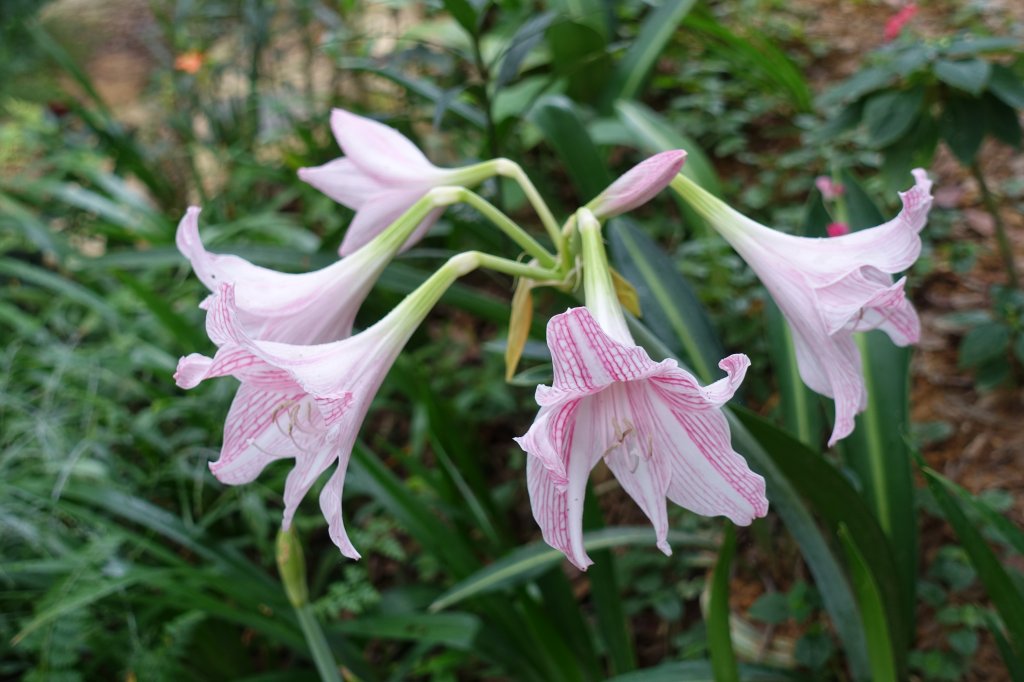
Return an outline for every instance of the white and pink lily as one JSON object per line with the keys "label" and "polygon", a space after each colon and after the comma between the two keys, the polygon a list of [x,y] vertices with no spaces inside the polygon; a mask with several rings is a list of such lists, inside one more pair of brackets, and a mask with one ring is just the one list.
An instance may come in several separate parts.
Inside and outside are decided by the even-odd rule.
{"label": "white and pink lily", "polygon": [[190,207],[177,228],[176,241],[178,249],[190,262],[197,276],[210,291],[215,292],[224,284],[233,284],[237,317],[251,336],[265,340],[309,344],[335,340],[348,336],[359,307],[397,249],[391,248],[365,249],[317,271],[295,274],[279,272],[253,264],[235,255],[210,253],[205,249],[198,230],[199,207]]}
{"label": "white and pink lily", "polygon": [[855,415],[866,408],[867,398],[860,355],[852,333],[874,329],[884,330],[897,345],[904,346],[917,342],[920,332],[919,318],[904,293],[905,277],[893,282],[892,274],[907,270],[917,259],[922,248],[919,233],[926,223],[932,201],[930,181],[923,169],[914,169],[915,186],[900,195],[903,206],[897,217],[880,226],[821,239],[790,236],[759,224],[739,213],[680,174],[671,184],[681,196],[698,209],[754,270],[779,306],[792,330],[798,366],[803,382],[814,391],[835,400],[835,425],[828,443],[830,447],[853,431]]}
{"label": "white and pink lily", "polygon": [[703,388],[671,359],[655,362],[632,340],[613,290],[596,221],[586,208],[577,215],[584,248],[584,271],[587,305],[553,317],[547,327],[547,341],[554,364],[554,385],[538,387],[536,399],[541,409],[528,432],[516,440],[527,453],[527,478],[533,513],[547,543],[563,552],[581,571],[592,563],[583,547],[582,518],[586,482],[592,469],[603,459],[623,487],[653,523],[658,548],[669,555],[666,499],[702,515],[723,515],[742,526],[767,513],[764,478],[751,471],[742,457],[731,448],[729,426],[719,408],[734,394],[750,362],[745,355],[732,355],[719,364],[728,376]]}
{"label": "white and pink lily", "polygon": [[252,482],[270,462],[287,457],[296,461],[285,482],[283,528],[288,528],[300,502],[323,472],[336,463],[335,471],[320,493],[320,508],[329,524],[330,537],[346,557],[359,558],[345,531],[342,515],[341,496],[349,458],[362,422],[379,387],[406,341],[453,279],[477,265],[456,257],[376,324],[351,337],[328,343],[305,345],[255,338],[245,323],[236,298],[237,286],[225,282],[208,302],[207,333],[219,349],[212,358],[195,353],[181,359],[174,377],[181,388],[192,388],[207,378],[230,375],[242,382],[226,420],[224,442],[220,458],[209,466],[216,477],[227,485]]}
{"label": "white and pink lily", "polygon": [[[470,185],[478,183],[490,174],[476,165],[461,169],[444,169],[433,165],[411,141],[396,130],[379,122],[339,109],[333,109],[331,116],[332,131],[345,156],[318,167],[299,168],[298,177],[357,213],[347,230],[339,251],[343,256],[354,252],[382,231],[432,188],[447,185]],[[408,248],[420,240],[439,217],[442,210],[438,209],[429,213],[409,236],[403,247]]]}

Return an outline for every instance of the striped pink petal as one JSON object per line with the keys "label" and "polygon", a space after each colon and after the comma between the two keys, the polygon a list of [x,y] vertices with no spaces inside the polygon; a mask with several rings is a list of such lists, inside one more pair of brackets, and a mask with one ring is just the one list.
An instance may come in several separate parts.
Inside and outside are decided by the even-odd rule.
{"label": "striped pink petal", "polygon": [[583,498],[589,473],[602,457],[622,486],[653,523],[658,547],[669,554],[666,498],[699,514],[724,515],[742,526],[767,513],[764,479],[749,469],[742,457],[732,450],[728,425],[719,408],[733,395],[750,363],[746,356],[733,355],[720,364],[728,376],[704,388],[672,360],[655,363],[642,348],[610,338],[586,308],[575,308],[553,318],[548,326],[548,343],[554,363],[553,387],[538,387],[539,414],[528,432],[516,440],[528,455],[527,471],[532,510],[547,543],[563,552],[581,571],[591,564],[582,543]]}
{"label": "striped pink petal", "polygon": [[358,335],[326,344],[302,345],[254,338],[242,320],[236,299],[236,286],[225,283],[208,302],[207,331],[219,348],[213,358],[196,354],[180,359],[176,379],[181,387],[190,388],[207,378],[232,375],[242,382],[226,421],[224,440],[220,458],[211,464],[211,470],[223,483],[236,484],[252,481],[268,463],[287,457],[295,461],[285,483],[283,525],[288,528],[300,503],[326,470],[335,464],[335,470],[321,494],[320,506],[329,524],[331,540],[350,558],[360,557],[346,535],[341,515],[342,485],[351,450],[374,395],[408,336],[404,331],[397,333],[386,325],[377,325]]}

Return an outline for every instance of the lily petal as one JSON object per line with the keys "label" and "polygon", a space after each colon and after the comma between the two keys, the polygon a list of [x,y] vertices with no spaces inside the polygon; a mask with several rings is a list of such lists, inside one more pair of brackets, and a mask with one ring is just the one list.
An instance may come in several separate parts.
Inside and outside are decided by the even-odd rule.
{"label": "lily petal", "polygon": [[331,128],[339,145],[344,152],[362,171],[387,184],[431,184],[445,174],[444,170],[434,166],[410,140],[393,128],[368,118],[356,115],[342,109],[333,109],[331,116]]}
{"label": "lily petal", "polygon": [[322,192],[335,201],[354,210],[360,209],[370,197],[387,189],[388,185],[362,170],[352,159],[346,157],[333,160],[321,166],[300,168],[297,173],[299,178]]}

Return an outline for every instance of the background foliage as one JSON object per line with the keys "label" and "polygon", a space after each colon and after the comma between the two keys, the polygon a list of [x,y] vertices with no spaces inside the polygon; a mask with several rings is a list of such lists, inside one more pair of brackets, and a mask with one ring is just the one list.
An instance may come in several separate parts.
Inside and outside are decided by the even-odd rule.
{"label": "background foliage", "polygon": [[[860,230],[890,217],[910,166],[930,163],[946,144],[979,182],[1008,273],[988,303],[948,321],[964,331],[958,360],[979,385],[1019,394],[1024,328],[1000,202],[1020,202],[1024,187],[987,188],[979,154],[984,136],[1020,147],[1021,42],[983,13],[936,4],[927,41],[907,35],[875,52],[846,82],[816,97],[837,74],[814,75],[831,47],[805,34],[806,14],[766,0],[713,3],[580,0],[400,2],[109,0],[109,14],[91,18],[69,1],[0,5],[0,322],[5,342],[0,352],[0,638],[0,676],[33,680],[316,679],[307,643],[276,577],[273,545],[286,466],[273,467],[252,485],[226,489],[209,475],[233,385],[224,380],[182,396],[169,379],[179,355],[208,349],[197,304],[204,292],[172,245],[174,227],[186,204],[199,202],[209,245],[279,269],[299,271],[331,263],[351,213],[295,179],[295,169],[337,156],[326,122],[331,105],[372,114],[407,133],[440,165],[457,165],[500,155],[520,161],[563,217],[641,157],[666,148],[688,149],[687,174],[765,224],[818,237],[833,218]],[[349,563],[328,543],[316,510],[305,506],[296,520],[306,551],[312,606],[348,679],[678,680],[683,679],[961,679],[966,675],[1024,677],[1024,629],[1019,558],[1024,540],[1005,491],[973,495],[924,462],[917,450],[943,438],[943,422],[911,422],[908,354],[873,333],[861,339],[871,399],[853,437],[832,453],[822,447],[828,405],[799,383],[785,326],[753,276],[697,216],[667,197],[606,229],[615,267],[636,287],[643,314],[633,332],[655,357],[677,357],[707,382],[723,354],[741,349],[755,360],[740,406],[730,414],[735,446],[767,480],[773,513],[744,531],[673,508],[670,558],[653,550],[653,533],[607,474],[596,474],[585,520],[594,567],[581,576],[538,539],[525,496],[524,455],[512,442],[533,416],[532,386],[550,375],[540,318],[573,302],[543,293],[520,375],[505,383],[503,357],[511,282],[482,274],[454,288],[390,373],[356,449],[345,492],[349,528],[365,559]],[[424,243],[392,264],[359,316],[374,321],[454,251],[498,246],[470,209],[452,209]],[[925,255],[911,279],[965,269],[987,248],[950,237],[959,212],[936,210]],[[494,182],[485,194],[513,215],[529,216],[514,186]],[[847,187],[840,205],[827,205],[811,186],[821,172]],[[867,3],[857,9],[884,21],[888,8]]]}

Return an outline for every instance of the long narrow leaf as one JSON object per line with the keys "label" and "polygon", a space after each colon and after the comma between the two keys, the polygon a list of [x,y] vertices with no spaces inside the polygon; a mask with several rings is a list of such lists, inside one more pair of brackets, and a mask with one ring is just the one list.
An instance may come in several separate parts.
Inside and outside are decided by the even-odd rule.
{"label": "long narrow leaf", "polygon": [[608,110],[616,100],[632,100],[637,98],[640,93],[641,87],[658,59],[670,42],[683,19],[695,4],[695,0],[677,0],[664,2],[658,7],[650,12],[643,22],[638,35],[617,65],[602,94],[601,102],[603,109]]}
{"label": "long narrow leaf", "polygon": [[712,579],[707,618],[708,649],[711,656],[711,664],[716,682],[736,682],[740,679],[731,637],[730,624],[729,588],[732,562],[736,549],[736,533],[734,525],[727,524],[725,534]]}
{"label": "long narrow leaf", "polygon": [[895,682],[899,679],[897,671],[896,654],[884,603],[884,598],[872,572],[858,546],[845,526],[840,526],[838,534],[849,559],[851,577],[863,618],[867,637],[867,644],[872,670],[872,681],[877,682]]}
{"label": "long narrow leaf", "polygon": [[931,468],[922,466],[921,469],[931,492],[947,520],[954,530],[986,589],[993,604],[999,613],[1005,625],[1011,646],[1018,656],[1024,656],[1024,597],[980,532],[970,521],[957,501],[948,491],[945,479]]}
{"label": "long narrow leaf", "polygon": [[[540,541],[522,546],[454,585],[431,604],[430,611],[443,610],[471,597],[525,584],[564,560],[563,553]],[[609,528],[585,533],[583,539],[585,549],[589,552],[623,546],[644,546],[654,544],[654,535],[652,529],[646,526]],[[714,545],[708,539],[676,531],[669,531],[668,541],[674,545],[694,547],[709,549]]]}
{"label": "long narrow leaf", "polygon": [[581,115],[572,101],[561,95],[547,96],[539,101],[532,114],[532,120],[542,131],[546,139],[559,155],[568,171],[583,201],[596,197],[611,181],[604,159],[591,139]]}

